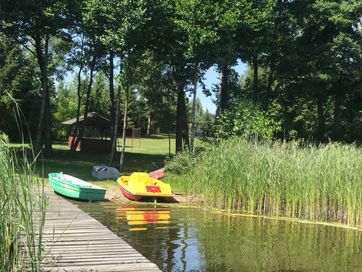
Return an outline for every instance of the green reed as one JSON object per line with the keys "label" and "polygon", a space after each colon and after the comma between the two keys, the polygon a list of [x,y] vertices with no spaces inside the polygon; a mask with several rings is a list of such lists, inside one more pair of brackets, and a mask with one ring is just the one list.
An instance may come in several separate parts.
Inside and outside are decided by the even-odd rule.
{"label": "green reed", "polygon": [[44,223],[46,204],[46,200],[44,194],[42,181],[38,180],[33,173],[32,165],[27,159],[27,155],[24,151],[16,154],[9,149],[8,143],[0,140],[0,245],[0,271],[40,271],[41,255],[42,250],[41,243],[41,237],[42,227]]}
{"label": "green reed", "polygon": [[247,213],[277,216],[284,216],[314,220],[339,222],[354,225],[362,225],[362,150],[353,145],[329,144],[322,146],[305,146],[301,147],[294,143],[282,144],[283,143],[265,144],[249,142],[241,139],[233,139],[211,148],[198,157],[198,162],[192,166],[189,173],[184,176],[188,183],[186,190],[201,195],[206,202],[215,207],[231,209],[239,209]]}

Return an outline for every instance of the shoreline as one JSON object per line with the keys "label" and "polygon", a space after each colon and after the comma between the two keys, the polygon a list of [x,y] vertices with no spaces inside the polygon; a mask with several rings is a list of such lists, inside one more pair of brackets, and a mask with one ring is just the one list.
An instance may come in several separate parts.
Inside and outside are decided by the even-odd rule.
{"label": "shoreline", "polygon": [[[209,209],[211,213],[216,213],[232,217],[242,217],[257,218],[261,218],[269,220],[275,220],[302,224],[317,225],[340,228],[356,231],[362,232],[362,226],[358,226],[345,224],[336,222],[318,221],[313,221],[305,219],[299,218],[292,218],[283,216],[277,217],[279,216],[258,215],[254,214],[240,213],[239,214],[237,210],[233,211],[229,211],[222,209],[211,207],[203,206],[204,202],[199,197],[190,195],[180,192],[175,192],[175,200],[177,201],[172,204],[181,204],[180,207],[186,207],[183,205],[187,205],[187,207],[194,207],[205,209]],[[101,184],[106,190],[105,200],[113,202],[132,202],[123,195],[118,185],[119,184]],[[50,188],[49,184],[45,186]],[[145,203],[150,203],[148,202],[142,202]],[[96,184],[98,182],[93,182]]]}
{"label": "shoreline", "polygon": [[[105,199],[111,201],[115,201],[130,202],[130,200],[125,197],[118,186],[115,186],[112,185],[108,186],[104,186],[107,191],[106,192]],[[186,204],[199,204],[203,203],[203,201],[197,197],[195,196],[188,195],[184,193],[179,192],[175,192],[174,195],[175,203]]]}

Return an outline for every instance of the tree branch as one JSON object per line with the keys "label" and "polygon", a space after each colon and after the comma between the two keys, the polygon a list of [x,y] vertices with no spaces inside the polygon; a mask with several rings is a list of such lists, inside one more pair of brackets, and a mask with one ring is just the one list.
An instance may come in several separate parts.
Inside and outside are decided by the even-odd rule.
{"label": "tree branch", "polygon": [[37,56],[35,52],[28,46],[26,45],[27,44],[20,41],[20,44],[25,48],[32,54],[36,57]]}

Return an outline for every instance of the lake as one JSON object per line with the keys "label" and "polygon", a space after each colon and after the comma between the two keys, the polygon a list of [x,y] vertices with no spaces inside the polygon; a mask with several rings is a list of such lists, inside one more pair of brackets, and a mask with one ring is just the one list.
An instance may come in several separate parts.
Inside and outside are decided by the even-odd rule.
{"label": "lake", "polygon": [[362,232],[338,227],[309,224],[304,224],[279,220],[238,216],[234,216],[208,209],[174,205],[125,203],[121,202],[100,202],[96,203],[72,202],[105,225],[147,258],[158,265],[161,270],[166,271],[362,271]]}

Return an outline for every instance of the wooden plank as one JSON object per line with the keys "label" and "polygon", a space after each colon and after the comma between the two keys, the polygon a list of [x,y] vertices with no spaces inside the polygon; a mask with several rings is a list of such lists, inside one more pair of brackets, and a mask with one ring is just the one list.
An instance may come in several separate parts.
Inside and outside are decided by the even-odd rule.
{"label": "wooden plank", "polygon": [[[138,253],[134,253],[134,249],[125,249],[121,250],[115,249],[98,249],[91,248],[87,249],[83,249],[70,251],[53,251],[49,252],[45,251],[44,258],[48,258],[50,256],[53,258],[72,256],[101,256],[105,255],[109,256],[113,256],[114,258],[118,258],[118,256],[127,256],[130,254],[140,254]],[[113,254],[115,255],[110,255]],[[138,255],[141,256],[143,255]]]}
{"label": "wooden plank", "polygon": [[[46,191],[49,198],[42,238],[42,245],[44,248],[44,258],[42,262],[42,271],[56,272],[65,271],[71,272],[86,271],[110,272],[117,271],[160,271],[156,265],[152,263],[119,237],[99,222],[81,210],[77,207],[54,193]],[[40,213],[35,213],[35,222],[39,222]]]}
{"label": "wooden plank", "polygon": [[140,263],[138,264],[123,264],[122,266],[116,265],[108,265],[102,264],[104,265],[90,266],[84,266],[81,268],[77,267],[79,266],[56,267],[51,267],[43,269],[44,272],[66,272],[64,271],[71,272],[89,271],[106,272],[122,272],[127,271],[131,272],[144,271],[159,271],[159,270],[156,265],[155,265],[151,263]]}

